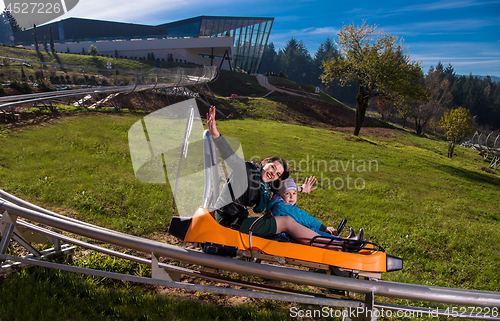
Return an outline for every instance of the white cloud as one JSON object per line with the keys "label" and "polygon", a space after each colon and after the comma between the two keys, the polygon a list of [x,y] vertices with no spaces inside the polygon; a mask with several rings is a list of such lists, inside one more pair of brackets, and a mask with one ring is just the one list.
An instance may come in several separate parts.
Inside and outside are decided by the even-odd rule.
{"label": "white cloud", "polygon": [[422,63],[423,70],[427,70],[431,66],[435,66],[439,61],[446,65],[451,64],[454,68],[457,74],[467,75],[472,72],[477,75],[489,75],[500,76],[500,51],[497,44],[493,43],[480,42],[476,43],[466,42],[446,42],[442,43],[424,42],[420,42],[410,44],[411,58]]}
{"label": "white cloud", "polygon": [[63,19],[73,17],[125,22],[148,24],[156,24],[174,21],[194,17],[200,15],[215,15],[218,7],[229,5],[233,2],[229,0],[216,0],[208,2],[203,0],[175,1],[173,0],[147,0],[133,1],[111,0],[80,0],[76,7],[69,12],[58,19]]}
{"label": "white cloud", "polygon": [[406,13],[410,13],[415,14],[419,12],[425,13],[426,12],[441,10],[448,10],[466,8],[477,6],[489,5],[496,4],[500,3],[500,1],[496,0],[492,1],[484,1],[480,2],[473,0],[465,0],[463,1],[439,1],[430,3],[410,5],[405,7],[387,7],[368,11],[363,9],[357,8],[349,11],[346,13],[352,14],[356,14],[361,17],[387,17],[401,14]]}
{"label": "white cloud", "polygon": [[330,27],[325,27],[321,28],[310,28],[304,29],[302,30],[304,35],[324,35],[332,37],[332,36],[336,35],[339,30],[338,28]]}
{"label": "white cloud", "polygon": [[[378,9],[368,9],[369,5],[363,8],[357,8],[346,12],[346,14],[351,14],[357,16],[358,18],[378,20],[385,18],[411,14],[410,20],[414,20],[419,19],[422,15],[422,19],[426,20],[426,14],[432,11],[443,10],[443,17],[451,14],[449,10],[473,7],[495,5],[500,3],[500,0],[486,1],[479,2],[474,0],[452,1],[445,0],[430,3],[410,5],[405,7],[399,7],[398,5],[402,4],[395,1],[383,7],[379,7]],[[493,11],[491,15],[496,15]]]}
{"label": "white cloud", "polygon": [[479,6],[500,3],[500,1],[486,1],[478,2],[474,0],[470,1],[466,0],[464,1],[440,1],[432,3],[412,5],[407,7],[402,8],[393,10],[395,12],[405,12],[424,11],[445,10],[461,8],[466,8],[475,6]]}
{"label": "white cloud", "polygon": [[294,29],[281,32],[275,32],[271,31],[270,40],[274,42],[285,39],[288,40],[293,37],[299,40],[303,37],[302,40],[306,41],[308,36],[324,36],[326,41],[326,37],[334,38],[336,35],[339,29],[331,27],[325,27],[321,28],[307,28],[299,30]]}
{"label": "white cloud", "polygon": [[464,19],[448,20],[436,21],[418,22],[391,26],[387,26],[383,29],[391,31],[389,32],[401,36],[434,35],[455,33],[464,34],[471,34],[483,28],[494,27],[500,27],[500,18],[495,18],[493,19]]}

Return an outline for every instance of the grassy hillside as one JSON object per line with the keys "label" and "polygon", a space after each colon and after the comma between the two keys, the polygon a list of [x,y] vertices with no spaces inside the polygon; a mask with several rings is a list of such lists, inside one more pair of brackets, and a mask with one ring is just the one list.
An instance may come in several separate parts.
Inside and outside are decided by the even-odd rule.
{"label": "grassy hillside", "polygon": [[[315,86],[297,83],[281,77],[267,77],[270,84],[286,91],[284,92],[275,91],[271,92],[259,84],[255,76],[221,70],[218,78],[208,85],[212,92],[217,98],[216,104],[229,119],[252,119],[277,121],[282,123],[297,124],[313,127],[327,128],[338,127],[355,127],[355,111],[322,91],[318,94],[315,93]],[[393,128],[393,126],[367,114],[363,124],[364,128],[373,127]],[[231,98],[234,93],[237,97]]]}
{"label": "grassy hillside", "polygon": [[[106,69],[108,61],[112,62],[113,68],[128,70],[149,69],[155,67],[156,62],[153,60],[146,60],[124,59],[110,57],[94,56],[78,54],[56,53],[48,53],[42,50],[40,50],[42,58],[37,57],[35,50],[14,47],[2,45],[0,47],[0,57],[7,57],[27,60],[61,64],[79,66],[83,66]],[[171,68],[179,66],[187,66],[193,64],[185,64],[165,61],[161,61],[163,68]],[[43,45],[39,47],[43,49]]]}
{"label": "grassy hillside", "polygon": [[[473,151],[458,147],[454,159],[446,158],[446,142],[417,136],[408,131],[381,129],[363,138],[337,131],[262,120],[219,120],[219,129],[225,135],[240,138],[246,159],[256,159],[276,154],[287,158],[292,170],[291,176],[299,182],[309,175],[317,176],[319,188],[311,194],[299,196],[299,206],[329,225],[336,226],[341,218],[346,217],[353,228],[364,227],[369,239],[382,245],[388,253],[402,257],[405,261],[404,271],[384,274],[382,279],[400,282],[493,291],[500,291],[500,281],[497,274],[500,269],[500,252],[496,246],[500,224],[498,201],[500,197],[500,178],[498,173],[486,170],[482,158]],[[139,183],[133,175],[127,141],[127,130],[145,114],[114,114],[89,113],[61,119],[41,126],[29,126],[4,132],[0,142],[0,188],[44,207],[90,222],[124,232],[147,237],[163,235],[170,219],[172,194],[169,185]],[[58,301],[32,300],[29,305],[37,310],[50,308],[46,316],[48,320],[66,319],[87,320],[86,314],[99,321],[114,317],[121,319],[163,319],[170,309],[170,319],[193,320],[192,313],[180,313],[183,302],[171,296],[156,295],[156,290],[138,287],[128,288],[116,283],[111,287],[91,279],[35,269],[33,273],[24,272],[0,281],[0,288],[31,291],[33,282],[41,282],[37,291],[49,297],[58,297]],[[286,318],[288,304],[245,300],[246,306],[232,305],[218,312],[202,302],[221,302],[218,296],[198,296],[198,301],[190,305],[201,315],[200,320],[216,318],[230,320],[237,316],[257,320]],[[57,309],[59,302],[66,302],[75,293],[60,291],[70,286],[85,298],[111,297],[110,302],[102,302],[90,311],[84,306],[78,306],[77,310]],[[14,297],[10,296],[0,309],[0,319],[22,319]],[[121,269],[115,266],[97,261],[85,264],[99,268]],[[147,293],[140,304],[137,300],[137,291]],[[387,301],[404,305],[408,302],[380,298]],[[43,286],[47,275],[51,281]]]}
{"label": "grassy hillside", "polygon": [[229,97],[234,94],[241,96],[255,96],[259,97],[267,94],[267,90],[263,87],[259,85],[255,77],[255,76],[242,73],[226,71],[227,70],[219,70],[219,75],[217,79],[213,82],[209,84],[210,88],[215,95],[225,97]]}
{"label": "grassy hillside", "polygon": [[[90,70],[86,70],[85,76],[89,77],[96,76],[104,77],[108,82],[101,85],[108,85],[114,83],[114,69],[133,71],[145,71],[154,69],[156,64],[155,60],[146,60],[124,59],[110,57],[94,56],[78,54],[54,53],[48,53],[42,50],[38,57],[35,50],[0,45],[0,57],[5,57],[1,60],[0,69],[0,80],[4,85],[13,81],[25,81],[33,83],[42,80],[49,81],[53,84],[65,84],[84,85],[83,79],[84,75],[81,68],[69,68],[56,66],[44,65],[34,63],[28,64],[23,64],[17,61],[12,61],[5,58],[14,58],[23,60],[83,67],[88,68],[99,68],[105,70],[107,69],[107,63],[111,62],[113,70],[97,72]],[[159,67],[164,68],[187,67],[196,67],[193,63],[186,64],[161,60]],[[125,78],[120,75],[117,80],[121,82],[125,81]],[[97,82],[90,81],[90,84],[97,85]],[[78,81],[79,77],[83,80]],[[4,94],[0,91],[0,95]]]}

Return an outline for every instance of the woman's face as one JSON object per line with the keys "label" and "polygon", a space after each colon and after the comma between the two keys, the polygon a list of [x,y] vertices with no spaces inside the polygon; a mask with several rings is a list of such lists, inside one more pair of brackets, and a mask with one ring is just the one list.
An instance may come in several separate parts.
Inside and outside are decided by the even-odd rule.
{"label": "woman's face", "polygon": [[278,161],[277,161],[270,163],[266,163],[262,168],[262,181],[266,182],[270,182],[275,180],[279,178],[283,173],[284,172],[284,168],[282,164]]}

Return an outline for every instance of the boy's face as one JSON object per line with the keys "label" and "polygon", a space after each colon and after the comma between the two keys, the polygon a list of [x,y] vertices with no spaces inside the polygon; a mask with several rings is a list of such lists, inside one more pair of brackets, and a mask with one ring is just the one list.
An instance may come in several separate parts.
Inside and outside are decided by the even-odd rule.
{"label": "boy's face", "polygon": [[291,190],[287,192],[282,196],[282,197],[286,204],[294,205],[297,201],[297,191],[295,190]]}

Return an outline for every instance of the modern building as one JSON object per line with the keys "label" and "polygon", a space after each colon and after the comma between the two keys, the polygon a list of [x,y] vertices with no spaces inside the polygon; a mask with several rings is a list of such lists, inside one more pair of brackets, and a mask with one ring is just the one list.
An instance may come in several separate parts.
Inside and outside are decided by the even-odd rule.
{"label": "modern building", "polygon": [[[44,38],[49,41],[51,32],[57,52],[86,53],[91,44],[95,45],[101,55],[120,56],[134,59],[138,57],[142,58],[152,54],[157,58],[174,61],[192,62],[207,65],[220,64],[222,68],[243,71],[256,74],[260,66],[261,58],[271,30],[274,18],[207,16],[197,17],[154,26],[128,23],[76,18],[70,18],[36,27],[40,45]],[[34,41],[33,28],[14,34],[16,44],[21,44],[27,46],[33,46]]]}

